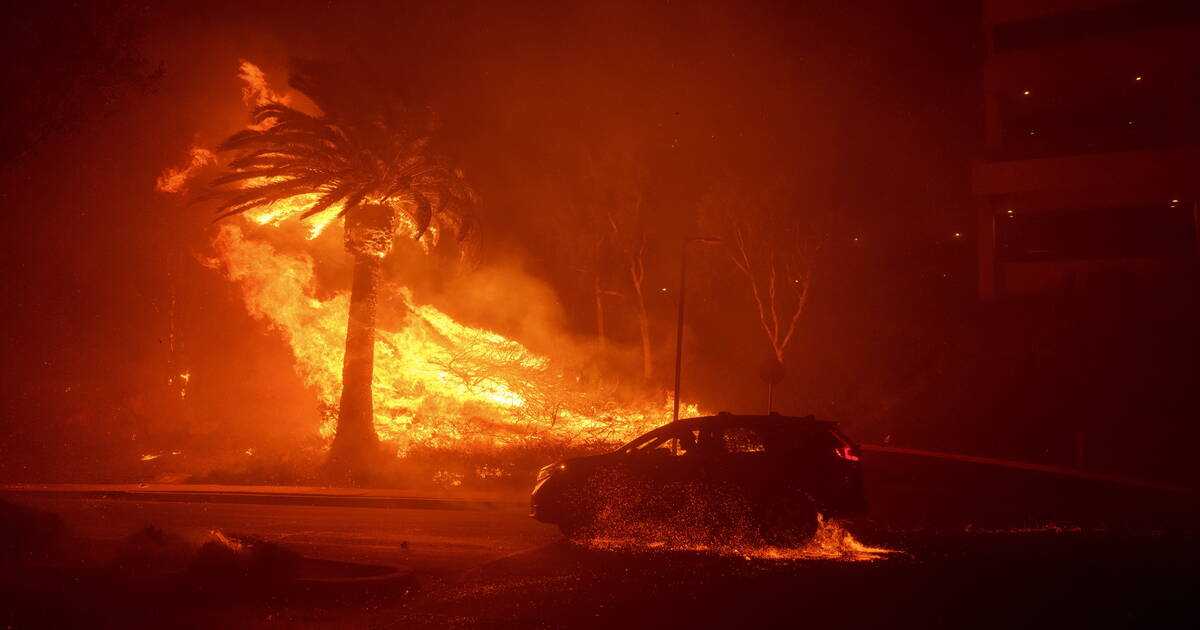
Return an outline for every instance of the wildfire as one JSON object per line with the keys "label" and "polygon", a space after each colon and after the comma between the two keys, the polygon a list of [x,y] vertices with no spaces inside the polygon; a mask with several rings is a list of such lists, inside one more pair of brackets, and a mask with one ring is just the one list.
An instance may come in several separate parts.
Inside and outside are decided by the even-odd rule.
{"label": "wildfire", "polygon": [[[430,304],[418,304],[407,287],[384,283],[380,292],[380,308],[391,308],[406,314],[399,329],[377,329],[373,389],[376,432],[401,455],[414,446],[469,448],[506,446],[537,441],[565,444],[621,442],[670,419],[670,399],[622,407],[608,391],[581,388],[567,367],[493,331],[463,325]],[[213,242],[216,253],[214,265],[239,286],[249,314],[276,329],[291,346],[297,373],[317,396],[325,417],[319,433],[328,439],[334,431],[340,394],[349,292],[330,295],[318,291],[312,257],[286,254],[232,222],[220,225]],[[251,223],[246,227],[276,225],[309,209],[321,195],[316,191],[243,215]],[[270,88],[260,68],[243,60],[239,70],[245,103],[252,106],[274,101],[286,103],[288,99]],[[178,192],[199,169],[215,159],[210,151],[194,147],[189,167],[165,171],[158,187],[163,192]],[[338,204],[310,218],[307,239],[316,239],[344,208]],[[416,227],[401,213],[400,233],[412,233]],[[439,236],[431,228],[420,242],[427,249]],[[684,405],[683,413],[699,415],[695,405]],[[266,182],[247,181],[247,187]]]}
{"label": "wildfire", "polygon": [[[286,199],[261,209],[252,210],[246,213],[247,218],[261,225],[268,225],[277,226],[286,219],[302,213],[314,205],[321,196],[315,192],[308,195],[302,195]],[[315,239],[334,221],[343,209],[343,205],[339,203],[308,219],[309,228],[308,239]],[[245,186],[256,186],[272,182],[281,178],[256,178],[246,181]]]}
{"label": "wildfire", "polygon": [[155,186],[158,191],[169,193],[180,193],[186,185],[197,173],[201,169],[209,164],[215,163],[217,157],[211,150],[198,146],[191,146],[189,150],[189,162],[182,168],[169,168],[160,175]]}
{"label": "wildfire", "polygon": [[256,65],[244,59],[240,61],[238,76],[245,84],[242,89],[243,102],[249,107],[253,108],[275,102],[287,105],[291,103],[290,96],[275,92],[268,83],[264,72]]}
{"label": "wildfire", "polygon": [[[377,331],[374,384],[375,426],[379,436],[402,453],[414,445],[463,448],[520,444],[535,439],[565,443],[614,442],[627,439],[669,420],[669,400],[636,408],[620,408],[603,392],[581,391],[567,372],[549,358],[535,354],[521,344],[489,330],[463,325],[431,305],[416,304],[408,288],[389,284],[380,300],[408,313],[401,329]],[[247,238],[242,228],[233,224],[220,227],[214,245],[225,274],[240,286],[248,312],[278,330],[292,347],[297,372],[317,395],[328,414],[320,433],[331,436],[340,387],[348,293],[341,293],[322,299],[317,291],[312,257],[283,255],[267,242]],[[699,413],[693,404],[686,411]]]}
{"label": "wildfire", "polygon": [[[292,101],[287,94],[282,94],[271,88],[263,71],[256,65],[243,59],[239,66],[238,76],[244,83],[242,90],[242,101],[251,108],[274,102],[288,104]],[[217,158],[213,150],[200,146],[191,146],[189,150],[189,160],[185,166],[178,168],[170,168],[163,172],[156,182],[156,189],[165,193],[180,193],[204,166],[215,163]],[[277,225],[284,220],[303,212],[316,203],[320,196],[318,190],[310,194],[287,199],[267,207],[247,213],[248,218],[262,225]],[[309,229],[308,238],[313,239],[320,235],[344,208],[340,203],[308,219]],[[283,178],[259,178],[245,182],[243,186],[256,186],[276,181]],[[271,121],[265,121],[260,125],[247,125],[252,129],[259,129],[269,125]]]}

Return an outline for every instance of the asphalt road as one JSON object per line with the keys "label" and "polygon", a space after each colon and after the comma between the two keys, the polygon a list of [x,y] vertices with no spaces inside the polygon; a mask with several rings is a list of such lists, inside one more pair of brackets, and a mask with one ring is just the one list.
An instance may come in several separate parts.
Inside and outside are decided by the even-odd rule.
{"label": "asphalt road", "polygon": [[10,499],[60,515],[74,534],[90,541],[98,557],[141,528],[153,526],[179,535],[188,541],[199,542],[208,539],[214,531],[251,537],[280,544],[305,556],[332,560],[394,566],[436,576],[450,575],[513,554],[553,542],[560,537],[557,529],[529,519],[526,505],[513,503],[493,503],[486,507],[451,509],[441,506],[410,509],[278,504],[275,496],[259,499],[269,503],[171,500],[109,499],[71,493],[58,497],[48,493],[32,496],[10,495]]}
{"label": "asphalt road", "polygon": [[[115,499],[73,495],[26,494],[15,501],[60,514],[75,535],[77,555],[89,557],[77,567],[7,574],[9,627],[230,627],[234,628],[587,627],[746,627],[761,626],[890,627],[1143,627],[1165,618],[1182,627],[1196,627],[1200,551],[1193,535],[1178,532],[1081,530],[1068,526],[975,531],[881,530],[859,532],[868,547],[891,549],[891,553],[861,551],[834,529],[826,547],[799,551],[676,544],[671,541],[598,540],[584,545],[566,544],[554,528],[531,521],[519,504],[495,504],[475,509],[357,507]],[[322,584],[299,591],[186,588],[168,579],[149,580],[81,567],[98,566],[132,532],[149,524],[194,543],[211,537],[213,531],[273,541],[308,557],[405,567],[398,579]]]}

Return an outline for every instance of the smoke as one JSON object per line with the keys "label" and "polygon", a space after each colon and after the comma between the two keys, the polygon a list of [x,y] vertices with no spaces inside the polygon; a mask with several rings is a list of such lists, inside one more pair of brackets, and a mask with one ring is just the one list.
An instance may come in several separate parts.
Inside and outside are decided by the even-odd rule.
{"label": "smoke", "polygon": [[[917,208],[935,205],[906,188],[901,198],[885,184],[896,178],[919,185],[947,179],[937,165],[909,168],[913,145],[876,132],[908,126],[914,102],[902,100],[884,118],[873,113],[877,103],[920,95],[919,105],[937,102],[942,93],[881,62],[904,58],[876,43],[878,37],[898,37],[867,9],[847,9],[832,17],[802,6],[547,7],[538,3],[443,5],[345,6],[302,2],[262,7],[230,2],[136,10],[145,20],[89,13],[85,31],[105,34],[117,22],[141,30],[114,51],[102,45],[97,52],[120,68],[123,59],[145,59],[135,75],[162,66],[155,90],[98,88],[67,92],[89,115],[4,170],[2,191],[14,212],[6,233],[7,356],[14,358],[5,398],[5,442],[27,446],[2,464],[18,475],[99,480],[137,478],[181,458],[305,448],[322,419],[318,397],[295,370],[295,351],[269,323],[248,317],[240,288],[196,261],[213,259],[211,216],[202,208],[152,190],[164,168],[186,169],[195,160],[188,147],[209,148],[247,123],[241,60],[256,62],[271,89],[282,92],[289,57],[360,60],[440,113],[486,203],[485,246],[477,269],[403,245],[386,265],[389,282],[410,288],[414,304],[435,305],[456,320],[518,341],[538,356],[566,357],[608,379],[636,382],[639,350],[626,296],[609,297],[608,354],[597,360],[592,284],[556,253],[574,244],[557,242],[546,226],[575,200],[585,147],[612,136],[640,137],[657,149],[654,206],[665,231],[652,235],[646,282],[656,290],[677,285],[676,241],[715,172],[777,168],[819,182],[846,161],[846,191],[870,248]],[[713,408],[748,409],[761,398],[755,372],[760,344],[750,302],[697,256],[689,306],[685,388]],[[795,356],[803,357],[778,399],[783,410],[805,411],[831,391],[861,382],[864,370],[886,371],[870,332],[888,321],[886,305],[837,298],[837,291],[856,296],[864,273],[822,277]],[[309,242],[303,226],[286,222],[253,234],[285,255],[307,254],[315,261],[312,299],[327,301],[348,286],[349,263],[336,228]],[[28,32],[52,37],[17,65],[45,82],[69,80],[62,68],[91,68],[89,53],[74,56],[69,34],[45,24]],[[648,304],[659,366],[671,356],[674,301],[665,291]],[[401,300],[385,305],[380,324],[394,331],[409,314]],[[178,451],[186,455],[140,462],[142,454]],[[900,339],[884,350],[900,356],[912,346]],[[882,164],[891,179],[878,183],[870,167]],[[212,175],[202,167],[191,182],[196,190]],[[850,40],[830,42],[831,24]],[[14,95],[44,94],[34,84]],[[185,398],[180,395],[181,374],[188,374]],[[854,151],[833,142],[847,135]]]}

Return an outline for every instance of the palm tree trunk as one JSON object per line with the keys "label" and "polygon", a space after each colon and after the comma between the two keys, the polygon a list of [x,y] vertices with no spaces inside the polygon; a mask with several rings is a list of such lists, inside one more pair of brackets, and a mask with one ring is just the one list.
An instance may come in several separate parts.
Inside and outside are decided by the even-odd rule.
{"label": "palm tree trunk", "polygon": [[381,259],[370,254],[356,256],[349,312],[343,368],[343,385],[338,423],[330,454],[331,460],[356,478],[369,469],[371,457],[377,448],[378,440],[374,426],[372,388],[375,339],[375,326],[379,279],[381,274]]}
{"label": "palm tree trunk", "polygon": [[362,482],[372,473],[378,449],[378,437],[375,431],[372,394],[377,305],[383,258],[390,249],[394,225],[394,216],[390,208],[379,206],[363,206],[352,210],[346,218],[346,249],[355,259],[343,367],[342,389],[338,423],[330,451],[329,468],[338,481]]}

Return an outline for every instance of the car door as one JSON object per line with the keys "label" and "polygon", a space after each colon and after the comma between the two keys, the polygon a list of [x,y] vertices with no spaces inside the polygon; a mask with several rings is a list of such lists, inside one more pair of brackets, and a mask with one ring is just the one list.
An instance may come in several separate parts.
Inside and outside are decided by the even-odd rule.
{"label": "car door", "polygon": [[762,429],[744,424],[736,424],[719,428],[713,431],[714,458],[709,474],[714,495],[725,501],[727,510],[732,510],[752,508],[760,501],[764,482],[772,478],[776,473],[772,468],[772,459],[768,456],[766,434]]}
{"label": "car door", "polygon": [[674,427],[662,431],[656,440],[649,441],[630,451],[625,468],[629,478],[629,494],[630,506],[640,520],[666,521],[684,512],[690,511],[695,499],[701,492],[700,486],[703,480],[704,462],[698,446],[699,430],[682,427]]}

